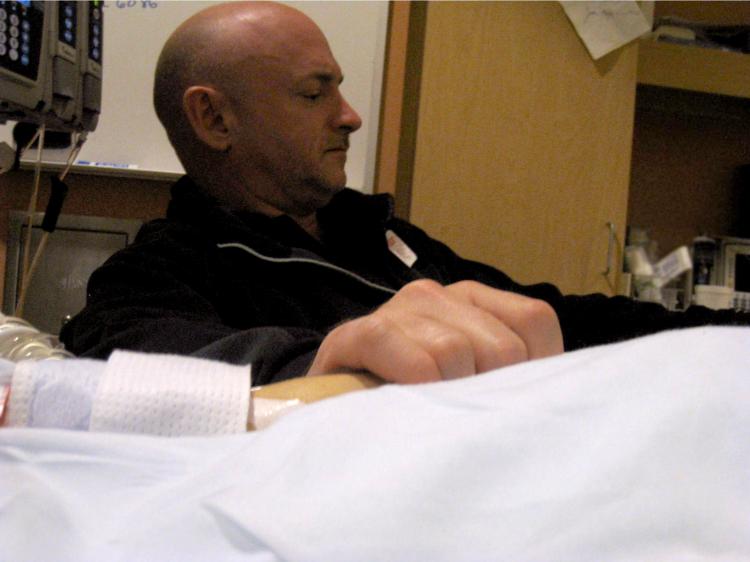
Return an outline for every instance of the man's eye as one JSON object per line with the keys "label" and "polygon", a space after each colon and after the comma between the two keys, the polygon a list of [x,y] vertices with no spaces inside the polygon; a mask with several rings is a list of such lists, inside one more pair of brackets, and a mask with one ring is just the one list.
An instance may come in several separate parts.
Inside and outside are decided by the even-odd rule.
{"label": "man's eye", "polygon": [[319,92],[317,93],[302,94],[304,98],[314,101],[318,99],[321,95]]}

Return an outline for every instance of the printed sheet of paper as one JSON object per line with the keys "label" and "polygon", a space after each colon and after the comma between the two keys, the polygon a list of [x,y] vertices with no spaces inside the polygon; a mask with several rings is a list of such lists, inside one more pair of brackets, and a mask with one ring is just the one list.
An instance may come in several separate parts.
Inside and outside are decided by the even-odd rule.
{"label": "printed sheet of paper", "polygon": [[562,7],[594,60],[598,59],[646,33],[651,32],[652,24],[649,17],[645,15],[638,3],[634,0],[624,1],[560,1]]}

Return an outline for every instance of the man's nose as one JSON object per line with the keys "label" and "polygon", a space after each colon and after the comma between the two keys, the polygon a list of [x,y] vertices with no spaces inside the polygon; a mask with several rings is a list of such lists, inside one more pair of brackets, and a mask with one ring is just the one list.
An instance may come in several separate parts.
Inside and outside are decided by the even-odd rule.
{"label": "man's nose", "polygon": [[341,103],[338,127],[344,129],[348,132],[351,133],[359,129],[362,124],[362,120],[359,115],[343,96],[341,96]]}

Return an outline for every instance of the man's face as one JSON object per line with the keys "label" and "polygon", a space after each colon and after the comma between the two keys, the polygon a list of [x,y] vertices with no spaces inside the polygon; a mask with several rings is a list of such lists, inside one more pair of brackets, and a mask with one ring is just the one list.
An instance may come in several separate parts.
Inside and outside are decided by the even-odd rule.
{"label": "man's face", "polygon": [[345,100],[339,90],[342,74],[321,32],[309,26],[298,30],[291,41],[269,41],[270,45],[261,56],[243,59],[232,72],[234,87],[228,91],[235,118],[231,152],[232,164],[247,183],[246,187],[259,202],[271,209],[294,215],[306,215],[325,205],[336,192],[345,186],[346,176],[344,169],[350,134],[361,126],[361,119]]}

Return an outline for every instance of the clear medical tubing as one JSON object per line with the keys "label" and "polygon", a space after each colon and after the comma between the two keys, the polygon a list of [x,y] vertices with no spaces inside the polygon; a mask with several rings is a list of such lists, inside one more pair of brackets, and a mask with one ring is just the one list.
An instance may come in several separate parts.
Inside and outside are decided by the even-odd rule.
{"label": "clear medical tubing", "polygon": [[7,316],[0,314],[0,357],[15,362],[32,359],[61,359],[73,357],[73,355],[65,349],[56,337],[39,331],[21,318]]}

